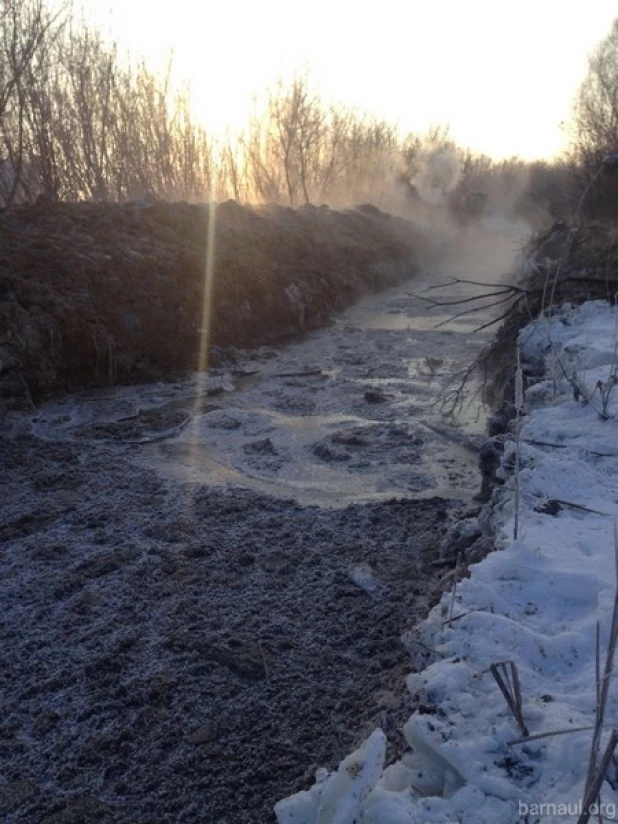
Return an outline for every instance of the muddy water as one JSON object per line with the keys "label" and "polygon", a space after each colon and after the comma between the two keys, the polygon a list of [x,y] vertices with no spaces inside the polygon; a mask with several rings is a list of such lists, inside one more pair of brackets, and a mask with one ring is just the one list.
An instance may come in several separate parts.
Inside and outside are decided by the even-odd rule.
{"label": "muddy water", "polygon": [[[486,339],[472,330],[486,318],[473,316],[435,330],[446,313],[413,296],[458,272],[472,274],[459,254],[451,265],[359,303],[330,327],[290,346],[247,353],[228,369],[179,382],[85,393],[50,403],[31,414],[13,417],[0,444],[3,489],[0,519],[0,599],[3,605],[0,810],[2,821],[44,824],[88,820],[112,824],[180,822],[271,823],[276,800],[312,782],[316,766],[334,767],[376,725],[385,729],[393,758],[402,750],[401,727],[412,707],[403,682],[412,665],[399,637],[426,614],[435,585],[437,548],[453,504],[467,500],[477,490],[476,456],[460,442],[481,432],[484,411],[476,404],[452,418],[442,413],[435,400],[454,372],[465,367]],[[440,291],[442,301],[470,294],[462,285]],[[501,271],[495,253],[486,276]],[[486,236],[470,244],[476,253]]]}
{"label": "muddy water", "polygon": [[120,441],[137,446],[135,461],[171,480],[222,487],[242,487],[281,498],[292,498],[302,504],[334,507],[398,497],[420,499],[435,497],[470,499],[478,484],[474,451],[435,431],[459,433],[462,443],[481,434],[485,415],[477,397],[453,414],[438,401],[455,374],[465,369],[490,335],[473,331],[489,317],[481,312],[450,323],[443,308],[429,309],[423,295],[451,302],[464,294],[462,285],[429,292],[424,290],[448,279],[445,272],[437,271],[420,276],[402,286],[367,298],[341,316],[329,327],[286,347],[247,353],[233,371],[221,369],[171,385],[152,385],[86,393],[46,405],[32,419],[33,432],[43,438],[99,439],[111,443]]}
{"label": "muddy water", "polygon": [[[485,416],[475,382],[470,382],[466,403],[453,410],[447,393],[458,384],[457,374],[464,371],[491,336],[491,330],[475,331],[491,317],[489,310],[453,317],[473,304],[454,305],[457,300],[488,290],[484,287],[452,282],[455,277],[497,282],[518,253],[524,226],[487,220],[486,225],[461,232],[443,265],[394,289],[368,297],[336,319],[333,325],[288,346],[243,353],[233,369],[220,369],[173,384],[159,384],[82,393],[46,405],[29,418],[19,417],[17,425],[44,439],[93,439],[138,445],[135,460],[172,480],[222,487],[243,487],[265,494],[294,499],[305,505],[335,506],[400,497],[418,499],[430,497],[469,498],[478,480],[473,453],[465,444],[483,432]],[[428,298],[449,305],[429,307]]]}
{"label": "muddy water", "polygon": [[[438,394],[455,372],[464,369],[483,343],[483,336],[473,336],[473,328],[482,322],[477,317],[437,331],[435,325],[446,318],[441,312],[428,312],[424,302],[407,294],[412,289],[421,291],[437,277],[428,275],[407,285],[369,298],[338,319],[333,326],[282,350],[266,361],[258,355],[244,362],[244,368],[258,372],[252,384],[228,393],[202,412],[197,408],[189,425],[175,439],[143,449],[142,460],[164,474],[199,483],[242,486],[280,497],[292,497],[304,505],[336,506],[391,498],[470,497],[477,482],[473,453],[436,434],[426,423],[450,428],[465,425],[468,434],[481,433],[484,413],[477,402],[455,416],[445,416],[436,403]],[[444,291],[445,299],[455,299],[453,289]]]}

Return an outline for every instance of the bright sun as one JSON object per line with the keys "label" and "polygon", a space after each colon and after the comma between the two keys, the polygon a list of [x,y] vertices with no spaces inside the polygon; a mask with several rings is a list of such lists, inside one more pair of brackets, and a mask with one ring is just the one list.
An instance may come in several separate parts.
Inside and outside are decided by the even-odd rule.
{"label": "bright sun", "polygon": [[230,4],[177,0],[173,5],[144,0],[84,0],[87,18],[110,30],[121,44],[161,65],[173,50],[177,75],[190,79],[198,115],[214,131],[240,128],[251,109],[252,95],[297,70],[306,70],[325,97],[390,119],[403,129],[423,131],[433,124],[448,124],[457,142],[499,158],[516,154],[527,159],[555,156],[565,144],[565,134],[560,124],[568,120],[573,96],[586,70],[586,55],[607,32],[618,11],[613,0],[565,3],[560,0],[522,0],[515,6],[490,0],[449,0],[439,3],[387,0],[372,6],[346,0],[316,0],[302,5],[278,0],[239,0]]}

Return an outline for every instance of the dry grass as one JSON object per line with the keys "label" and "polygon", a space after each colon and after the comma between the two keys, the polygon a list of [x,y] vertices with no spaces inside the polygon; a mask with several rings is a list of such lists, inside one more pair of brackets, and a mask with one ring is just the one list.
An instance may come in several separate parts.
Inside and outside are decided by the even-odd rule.
{"label": "dry grass", "polygon": [[590,808],[597,803],[607,770],[618,742],[618,731],[613,730],[602,754],[600,754],[601,740],[606,714],[610,683],[613,675],[616,646],[618,639],[618,529],[614,524],[614,551],[616,578],[612,618],[603,671],[601,671],[600,636],[600,627],[597,621],[595,652],[596,668],[596,703],[595,722],[592,739],[581,814],[577,824],[587,824],[590,818]]}
{"label": "dry grass", "polygon": [[516,664],[512,661],[506,661],[492,664],[489,669],[505,699],[506,702],[523,736],[527,737],[529,733],[523,717],[523,703],[520,680]]}

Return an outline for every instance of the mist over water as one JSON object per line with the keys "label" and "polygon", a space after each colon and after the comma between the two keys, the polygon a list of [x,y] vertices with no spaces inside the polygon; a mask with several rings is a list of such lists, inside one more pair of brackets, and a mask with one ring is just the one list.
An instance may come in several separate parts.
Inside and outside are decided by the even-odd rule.
{"label": "mist over water", "polygon": [[462,164],[460,158],[454,149],[446,147],[422,153],[420,171],[410,180],[415,186],[422,201],[435,206],[446,204],[448,196],[454,191],[461,177],[462,171]]}
{"label": "mist over water", "polygon": [[524,248],[533,228],[522,218],[511,218],[500,215],[491,215],[474,225],[467,226],[453,236],[445,247],[441,264],[441,268],[460,272],[462,277],[484,283],[501,283],[511,281],[521,264]]}

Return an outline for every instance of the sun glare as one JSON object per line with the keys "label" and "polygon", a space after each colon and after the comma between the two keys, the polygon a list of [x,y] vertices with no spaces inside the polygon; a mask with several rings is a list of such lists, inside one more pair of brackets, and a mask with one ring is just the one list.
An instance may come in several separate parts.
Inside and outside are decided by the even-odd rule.
{"label": "sun glare", "polygon": [[252,95],[299,69],[308,71],[325,98],[388,118],[405,130],[423,130],[433,124],[448,124],[456,141],[494,156],[551,157],[560,151],[566,139],[560,124],[568,118],[575,89],[585,73],[587,54],[607,31],[616,12],[616,4],[607,0],[567,4],[550,0],[541,3],[524,0],[516,6],[480,0],[435,3],[383,1],[376,9],[343,0],[334,3],[321,0],[302,6],[279,0],[266,0],[258,4],[244,0],[232,4],[196,3],[191,0],[179,0],[172,6],[139,0],[102,6],[99,0],[85,0],[87,19],[107,28],[120,43],[162,65],[173,51],[177,75],[191,82],[197,114],[212,131],[239,130],[250,112]]}
{"label": "sun glare", "polygon": [[212,304],[215,264],[216,224],[216,203],[211,200],[208,213],[208,227],[206,251],[203,273],[200,335],[196,379],[196,388],[193,412],[193,425],[190,441],[190,451],[188,465],[188,473],[197,468],[198,462],[198,445],[201,441],[200,434],[197,427],[201,415],[204,409],[204,402],[206,395],[209,363],[208,354],[210,350],[212,319]]}

